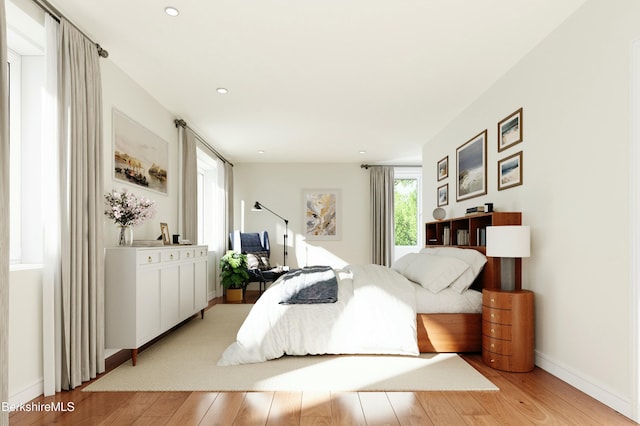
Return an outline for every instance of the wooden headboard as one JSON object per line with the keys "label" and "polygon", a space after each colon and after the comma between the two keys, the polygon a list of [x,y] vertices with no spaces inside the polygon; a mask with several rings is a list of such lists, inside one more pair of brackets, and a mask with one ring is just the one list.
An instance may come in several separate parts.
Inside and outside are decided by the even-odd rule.
{"label": "wooden headboard", "polygon": [[[480,291],[483,289],[500,289],[500,258],[487,257],[487,261],[481,273],[476,279],[471,287],[476,290]],[[478,251],[484,255],[485,255],[485,247],[468,247],[467,249],[472,249]]]}

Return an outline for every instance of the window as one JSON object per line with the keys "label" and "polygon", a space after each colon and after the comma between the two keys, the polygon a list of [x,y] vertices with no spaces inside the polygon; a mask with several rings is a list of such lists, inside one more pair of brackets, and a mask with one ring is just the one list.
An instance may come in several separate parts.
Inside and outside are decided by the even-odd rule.
{"label": "window", "polygon": [[395,244],[394,257],[397,259],[407,253],[419,250],[419,243],[422,234],[421,219],[421,170],[417,168],[403,168],[395,170],[394,189],[394,213],[395,235]]}
{"label": "window", "polygon": [[10,261],[11,265],[22,264],[42,264],[43,233],[42,220],[42,157],[42,96],[44,81],[44,27],[39,18],[30,16],[9,2],[7,6],[7,30],[9,81],[9,127],[10,149]]}

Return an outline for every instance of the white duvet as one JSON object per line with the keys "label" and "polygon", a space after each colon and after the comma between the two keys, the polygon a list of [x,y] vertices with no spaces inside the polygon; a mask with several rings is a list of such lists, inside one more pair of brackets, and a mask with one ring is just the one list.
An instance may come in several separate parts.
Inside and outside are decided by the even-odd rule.
{"label": "white duvet", "polygon": [[282,281],[277,281],[258,299],[237,334],[237,340],[224,351],[218,365],[222,366],[261,362],[286,355],[349,354],[380,354],[419,355],[416,334],[415,286],[403,276],[389,268],[377,265],[351,265],[336,271],[339,289],[337,302],[305,305],[279,305],[282,295]]}

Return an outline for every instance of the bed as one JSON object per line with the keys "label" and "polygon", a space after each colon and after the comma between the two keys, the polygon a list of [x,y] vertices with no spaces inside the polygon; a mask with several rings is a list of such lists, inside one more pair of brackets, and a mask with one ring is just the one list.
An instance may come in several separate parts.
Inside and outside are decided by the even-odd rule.
{"label": "bed", "polygon": [[[429,248],[403,257],[390,268],[377,265],[350,265],[342,269],[322,272],[322,286],[318,286],[317,271],[305,268],[295,277],[291,274],[286,275],[270,286],[255,304],[237,334],[237,340],[226,349],[218,362],[221,366],[261,362],[287,355],[343,354],[384,354],[417,356],[421,352],[475,352],[481,350],[481,294],[479,290],[491,280],[493,265],[477,250],[452,248]],[[335,293],[318,295],[308,289],[330,289]]]}

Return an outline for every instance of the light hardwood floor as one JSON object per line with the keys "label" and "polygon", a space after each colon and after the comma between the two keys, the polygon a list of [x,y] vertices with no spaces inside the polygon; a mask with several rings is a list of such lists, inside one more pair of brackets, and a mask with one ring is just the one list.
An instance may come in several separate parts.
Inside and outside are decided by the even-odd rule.
{"label": "light hardwood floor", "polygon": [[[469,354],[462,357],[501,389],[496,392],[205,392],[82,392],[82,387],[47,398],[41,397],[33,400],[31,406],[42,410],[29,412],[14,412],[9,416],[11,425],[181,425],[430,425],[518,425],[541,424],[576,425],[628,425],[637,424],[537,367],[531,373],[504,373],[485,366],[479,354]],[[73,411],[44,411],[53,405]],[[248,302],[255,300],[255,295],[250,293]]]}

